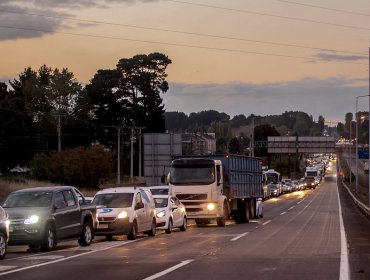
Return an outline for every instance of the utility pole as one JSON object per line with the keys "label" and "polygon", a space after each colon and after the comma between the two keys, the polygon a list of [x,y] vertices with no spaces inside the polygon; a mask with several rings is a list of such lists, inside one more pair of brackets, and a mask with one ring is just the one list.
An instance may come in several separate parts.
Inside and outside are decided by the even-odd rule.
{"label": "utility pole", "polygon": [[58,116],[57,132],[58,136],[58,152],[62,151],[61,150],[61,116],[59,111]]}
{"label": "utility pole", "polygon": [[121,140],[120,142],[121,136],[121,127],[117,127],[118,133],[117,132],[118,137],[117,142],[118,143],[117,146],[117,185],[119,185],[121,181],[120,174],[121,170],[120,165],[120,149],[121,143],[120,145]]}
{"label": "utility pole", "polygon": [[133,159],[134,151],[133,147],[134,141],[134,135],[133,137],[134,131],[134,127],[131,127],[131,137],[130,135],[131,148],[130,165],[130,180],[132,184],[133,182]]}

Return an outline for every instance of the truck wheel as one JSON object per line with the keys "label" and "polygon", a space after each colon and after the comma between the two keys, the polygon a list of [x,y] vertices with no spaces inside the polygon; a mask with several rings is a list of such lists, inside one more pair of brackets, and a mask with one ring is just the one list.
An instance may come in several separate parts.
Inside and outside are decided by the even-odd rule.
{"label": "truck wheel", "polygon": [[6,255],[7,249],[7,242],[5,236],[6,235],[2,232],[0,232],[0,259],[4,259]]}
{"label": "truck wheel", "polygon": [[41,250],[44,251],[49,251],[53,250],[56,246],[57,245],[57,241],[55,229],[52,225],[48,224],[47,224],[45,229],[44,236],[41,242]]}
{"label": "truck wheel", "polygon": [[88,246],[91,244],[93,236],[93,231],[91,223],[87,221],[85,221],[83,226],[82,233],[78,242],[80,246]]}
{"label": "truck wheel", "polygon": [[130,240],[135,240],[137,236],[137,230],[138,232],[137,225],[136,220],[135,222],[134,220],[133,225],[131,229],[131,231],[127,236],[127,238]]}
{"label": "truck wheel", "polygon": [[166,234],[170,234],[172,231],[173,224],[172,219],[169,219],[168,226],[167,230],[166,228],[165,230]]}
{"label": "truck wheel", "polygon": [[252,219],[256,218],[256,206],[255,201],[256,200],[252,199],[250,201],[250,218]]}
{"label": "truck wheel", "polygon": [[184,217],[183,222],[183,224],[180,228],[181,231],[186,231],[187,227],[187,219],[188,218]]}
{"label": "truck wheel", "polygon": [[217,219],[217,225],[221,227],[224,227],[226,224],[227,220],[229,216],[227,204],[225,202],[223,205],[223,216],[218,218]]}

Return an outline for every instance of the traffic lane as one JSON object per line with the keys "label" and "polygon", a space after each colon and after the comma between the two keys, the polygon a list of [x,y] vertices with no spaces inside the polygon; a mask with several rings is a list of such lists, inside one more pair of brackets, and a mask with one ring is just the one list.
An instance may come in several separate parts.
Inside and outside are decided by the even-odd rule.
{"label": "traffic lane", "polygon": [[[176,231],[169,235],[162,233],[153,238],[141,237],[136,241],[128,243],[123,237],[117,237],[118,241],[95,243],[88,247],[79,247],[53,251],[38,258],[34,256],[28,258],[8,260],[0,265],[9,266],[14,266],[13,270],[18,272],[6,271],[0,274],[1,279],[50,279],[50,272],[55,279],[80,277],[81,272],[84,277],[96,278],[105,277],[115,278],[124,275],[126,279],[139,279],[180,263],[185,259],[197,258],[216,253],[233,240],[237,240],[248,232],[252,232],[258,228],[255,223],[239,225],[230,224],[222,228],[216,226],[198,227],[191,227],[185,232]],[[112,243],[118,243],[110,248],[106,247]],[[102,247],[97,249],[97,245]],[[28,268],[24,270],[16,270]]]}
{"label": "traffic lane", "polygon": [[343,216],[343,221],[347,237],[349,256],[348,254],[351,276],[351,280],[361,280],[370,279],[370,270],[369,266],[370,262],[370,222],[359,210],[348,193],[343,187],[341,181],[338,182]]}
{"label": "traffic lane", "polygon": [[162,279],[272,279],[338,279],[340,263],[340,240],[338,198],[336,185],[334,181],[327,180],[322,186],[314,191],[312,197],[297,205],[285,214],[277,217],[269,223],[235,242],[230,244],[214,254],[205,256],[190,263],[182,268],[162,277]]}

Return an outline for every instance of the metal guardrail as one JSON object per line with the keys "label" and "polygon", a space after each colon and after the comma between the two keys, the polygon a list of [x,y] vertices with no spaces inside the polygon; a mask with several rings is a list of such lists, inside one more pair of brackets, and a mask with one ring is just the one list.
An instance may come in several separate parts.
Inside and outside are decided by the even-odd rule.
{"label": "metal guardrail", "polygon": [[361,212],[369,219],[370,219],[370,207],[369,207],[362,202],[354,196],[352,192],[350,190],[348,186],[342,181],[342,183],[343,185],[350,195],[355,204],[356,204]]}

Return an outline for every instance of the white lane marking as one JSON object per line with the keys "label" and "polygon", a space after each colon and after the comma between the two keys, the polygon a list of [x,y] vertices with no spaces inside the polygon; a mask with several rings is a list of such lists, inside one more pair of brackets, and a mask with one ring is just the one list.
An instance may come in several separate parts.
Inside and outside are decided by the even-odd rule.
{"label": "white lane marking", "polygon": [[267,221],[262,224],[263,226],[266,225],[272,221],[273,220],[269,220]]}
{"label": "white lane marking", "polygon": [[305,200],[305,198],[301,200],[296,203],[299,204]]}
{"label": "white lane marking", "polygon": [[51,255],[37,256],[38,255],[34,256],[26,257],[23,259],[28,260],[54,260],[64,258],[64,256],[58,255]]}
{"label": "white lane marking", "polygon": [[16,266],[0,266],[0,271],[4,271],[12,269],[18,267]]}
{"label": "white lane marking", "polygon": [[340,271],[339,280],[345,280],[350,279],[350,273],[348,256],[348,252],[346,235],[344,226],[343,221],[341,204],[339,195],[338,184],[337,185],[337,189],[339,208],[339,221],[340,225],[341,245],[341,250],[340,267]]}
{"label": "white lane marking", "polygon": [[245,232],[245,233],[239,235],[231,239],[231,241],[235,241],[247,235],[248,233],[249,235],[249,232]]}
{"label": "white lane marking", "polygon": [[294,206],[292,206],[287,210],[290,210],[294,208]]}
{"label": "white lane marking", "polygon": [[279,215],[283,215],[287,213],[286,212],[283,212]]}
{"label": "white lane marking", "polygon": [[11,270],[12,271],[1,272],[0,275],[1,276],[13,273],[30,269],[38,267],[44,266],[55,263],[61,262],[67,260],[76,258],[82,256],[87,255],[98,252],[110,249],[116,247],[124,245],[138,241],[139,240],[131,240],[133,241],[120,242],[120,244],[116,244],[97,250],[93,250],[79,254],[74,255],[72,256],[46,262],[17,269]]}
{"label": "white lane marking", "polygon": [[171,272],[188,264],[195,260],[192,259],[187,260],[183,261],[182,262],[163,271],[155,274],[146,278],[142,279],[145,280],[151,280],[159,278]]}

